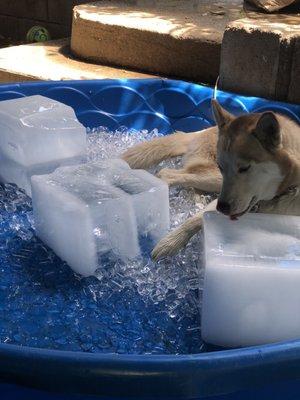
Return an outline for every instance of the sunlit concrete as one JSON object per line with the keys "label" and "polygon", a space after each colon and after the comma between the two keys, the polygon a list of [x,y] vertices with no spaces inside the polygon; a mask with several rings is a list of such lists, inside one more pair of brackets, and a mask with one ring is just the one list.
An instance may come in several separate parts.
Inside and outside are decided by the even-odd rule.
{"label": "sunlit concrete", "polygon": [[74,11],[71,46],[72,51],[79,57],[97,62],[125,66],[151,72],[204,82],[212,83],[216,80],[219,70],[221,44],[226,25],[231,21],[241,18],[243,14],[242,0],[217,1],[205,0],[167,0],[129,0],[117,2],[103,1],[77,6]]}
{"label": "sunlit concrete", "polygon": [[83,62],[70,55],[69,48],[69,39],[61,39],[61,40],[45,42],[45,43],[17,46],[0,49],[0,82],[9,82],[35,80],[62,80],[85,79],[115,79],[144,78],[151,77],[150,75],[129,70],[122,68],[116,68],[89,63]]}

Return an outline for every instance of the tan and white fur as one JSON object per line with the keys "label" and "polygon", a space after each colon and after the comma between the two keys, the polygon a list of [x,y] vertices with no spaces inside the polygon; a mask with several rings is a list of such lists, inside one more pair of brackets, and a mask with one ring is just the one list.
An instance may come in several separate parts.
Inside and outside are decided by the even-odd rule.
{"label": "tan and white fur", "polygon": [[217,126],[199,132],[191,133],[177,133],[140,144],[131,148],[124,153],[122,157],[133,168],[148,168],[172,157],[183,156],[183,169],[162,169],[158,176],[171,186],[192,187],[202,192],[220,193],[218,199],[208,205],[206,209],[186,221],[178,228],[170,233],[157,244],[152,253],[153,258],[157,259],[170,255],[176,254],[202,226],[202,217],[204,211],[216,209],[234,220],[255,208],[258,212],[282,214],[300,215],[300,197],[299,193],[300,181],[300,128],[297,124],[286,117],[272,112],[256,113],[235,117],[222,108],[217,101],[213,100],[211,105]]}

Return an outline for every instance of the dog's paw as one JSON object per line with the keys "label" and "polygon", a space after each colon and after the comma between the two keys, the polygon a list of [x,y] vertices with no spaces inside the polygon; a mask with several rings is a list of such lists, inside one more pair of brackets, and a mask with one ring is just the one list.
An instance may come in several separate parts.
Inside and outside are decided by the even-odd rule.
{"label": "dog's paw", "polygon": [[176,182],[176,178],[175,175],[174,170],[166,168],[164,168],[158,172],[156,176],[161,179],[169,185],[171,185],[175,183]]}
{"label": "dog's paw", "polygon": [[158,261],[159,260],[176,254],[176,250],[170,246],[168,242],[168,238],[166,237],[167,238],[163,238],[154,248],[151,254],[151,256],[154,261]]}
{"label": "dog's paw", "polygon": [[286,195],[289,196],[296,197],[300,194],[299,193],[300,190],[298,186],[291,186],[288,190]]}
{"label": "dog's paw", "polygon": [[160,240],[153,250],[151,254],[152,258],[156,261],[163,258],[170,256],[176,255],[188,242],[190,237],[188,233],[180,227],[170,232],[170,233]]}

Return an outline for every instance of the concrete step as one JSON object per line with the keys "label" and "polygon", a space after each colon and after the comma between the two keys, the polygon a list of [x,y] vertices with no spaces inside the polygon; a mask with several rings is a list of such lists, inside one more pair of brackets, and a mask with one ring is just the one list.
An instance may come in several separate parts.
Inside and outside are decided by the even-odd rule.
{"label": "concrete step", "polygon": [[74,7],[71,44],[71,51],[78,57],[96,62],[113,65],[120,65],[145,71],[207,83],[214,83],[219,73],[221,44],[226,25],[230,22],[243,17],[243,0],[220,0],[216,1],[208,0],[125,0],[121,1],[100,1]]}
{"label": "concrete step", "polygon": [[70,53],[69,46],[69,39],[63,39],[54,41],[27,45],[16,46],[0,49],[0,82],[13,82],[33,80],[62,80],[85,79],[93,79],[148,78],[154,76],[129,70],[122,68],[115,68],[83,62],[74,58]]}
{"label": "concrete step", "polygon": [[220,73],[220,88],[238,93],[269,98],[277,100],[300,104],[300,14],[290,15],[261,15],[256,18],[245,18],[231,23],[227,28],[223,39]]}

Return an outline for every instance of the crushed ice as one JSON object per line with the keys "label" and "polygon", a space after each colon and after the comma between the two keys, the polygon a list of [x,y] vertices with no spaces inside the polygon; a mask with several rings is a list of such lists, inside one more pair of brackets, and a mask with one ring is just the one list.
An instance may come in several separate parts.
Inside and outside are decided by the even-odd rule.
{"label": "crushed ice", "polygon": [[[155,263],[146,258],[127,264],[120,262],[108,263],[97,270],[96,277],[88,278],[80,278],[34,235],[33,219],[30,199],[14,185],[7,184],[0,187],[0,274],[0,342],[37,347],[79,351],[100,352],[168,354],[195,353],[207,350],[201,341],[200,318],[201,291],[203,276],[201,234],[195,236],[184,250],[177,256]],[[104,128],[99,128],[89,132],[89,160],[96,160],[114,157],[129,147],[139,142],[160,136],[156,130],[151,132],[129,130],[122,128],[115,132],[111,132]],[[171,221],[172,228],[177,226],[200,209],[211,200],[210,196],[198,195],[192,190],[173,188],[170,193]],[[159,167],[181,164],[179,159],[162,163]]]}

